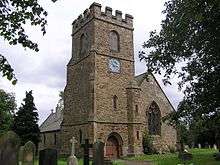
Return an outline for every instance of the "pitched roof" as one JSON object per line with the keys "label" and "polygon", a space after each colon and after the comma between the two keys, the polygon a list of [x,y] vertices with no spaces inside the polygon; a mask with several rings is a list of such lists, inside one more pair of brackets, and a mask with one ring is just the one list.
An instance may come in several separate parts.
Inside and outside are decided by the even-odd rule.
{"label": "pitched roof", "polygon": [[154,75],[150,72],[146,72],[144,73],[143,73],[139,75],[135,76],[135,80],[136,80],[139,86],[143,83],[143,81],[147,79],[148,77],[146,76],[151,75],[157,84],[161,91],[164,95],[168,102],[171,106],[174,111],[175,109],[165,93],[158,82]]}
{"label": "pitched roof", "polygon": [[56,113],[51,113],[47,118],[40,126],[39,129],[40,127],[40,132],[44,132],[55,131],[60,130],[62,121],[63,119],[62,114],[55,112]]}
{"label": "pitched roof", "polygon": [[138,86],[140,86],[145,79],[146,79],[149,74],[148,72],[145,72],[139,75],[135,76],[135,80],[137,81]]}

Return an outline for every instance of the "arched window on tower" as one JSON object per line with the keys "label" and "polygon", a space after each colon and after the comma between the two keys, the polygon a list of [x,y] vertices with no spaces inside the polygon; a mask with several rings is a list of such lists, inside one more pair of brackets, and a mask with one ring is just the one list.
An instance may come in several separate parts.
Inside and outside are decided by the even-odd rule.
{"label": "arched window on tower", "polygon": [[147,112],[148,122],[148,127],[149,135],[161,135],[161,113],[159,107],[155,101],[153,101],[150,106]]}
{"label": "arched window on tower", "polygon": [[82,34],[80,38],[80,56],[81,58],[84,54],[85,52],[86,54],[86,50],[88,45],[87,36],[84,34]]}
{"label": "arched window on tower", "polygon": [[115,94],[113,97],[113,109],[116,110],[117,108],[117,104],[118,98]]}
{"label": "arched window on tower", "polygon": [[117,32],[115,31],[111,31],[109,37],[110,50],[113,51],[119,52],[120,44],[119,36]]}

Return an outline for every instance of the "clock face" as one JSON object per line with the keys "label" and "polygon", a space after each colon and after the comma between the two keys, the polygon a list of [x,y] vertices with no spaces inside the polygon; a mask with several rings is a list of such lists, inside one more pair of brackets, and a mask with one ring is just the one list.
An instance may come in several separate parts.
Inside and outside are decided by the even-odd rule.
{"label": "clock face", "polygon": [[110,58],[109,61],[109,65],[108,63],[109,67],[109,70],[112,72],[116,73],[120,73],[120,61],[119,60],[114,58]]}

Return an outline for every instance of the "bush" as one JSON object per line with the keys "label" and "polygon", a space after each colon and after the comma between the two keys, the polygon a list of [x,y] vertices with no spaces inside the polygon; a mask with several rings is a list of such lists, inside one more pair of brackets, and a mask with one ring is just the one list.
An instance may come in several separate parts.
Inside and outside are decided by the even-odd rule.
{"label": "bush", "polygon": [[143,150],[144,154],[152,154],[156,153],[156,151],[154,147],[153,146],[153,140],[151,136],[150,136],[145,132],[143,136],[142,145],[143,143]]}

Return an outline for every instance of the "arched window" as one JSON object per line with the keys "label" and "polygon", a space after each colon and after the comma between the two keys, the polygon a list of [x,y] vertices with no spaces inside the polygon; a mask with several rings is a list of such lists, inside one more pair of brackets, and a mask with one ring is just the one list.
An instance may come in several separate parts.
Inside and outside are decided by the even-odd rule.
{"label": "arched window", "polygon": [[80,56],[84,56],[82,55],[87,52],[86,51],[88,45],[87,36],[84,34],[82,34],[80,38]]}
{"label": "arched window", "polygon": [[109,37],[110,50],[118,52],[119,50],[120,42],[118,33],[115,31],[111,31]]}
{"label": "arched window", "polygon": [[160,135],[161,133],[161,115],[159,107],[155,101],[153,101],[150,106],[148,110],[147,117],[148,115],[148,130],[150,135]]}
{"label": "arched window", "polygon": [[117,101],[118,99],[116,95],[114,95],[113,98],[113,109],[116,110],[117,108]]}
{"label": "arched window", "polygon": [[81,145],[82,143],[82,132],[83,131],[79,130],[79,141]]}

